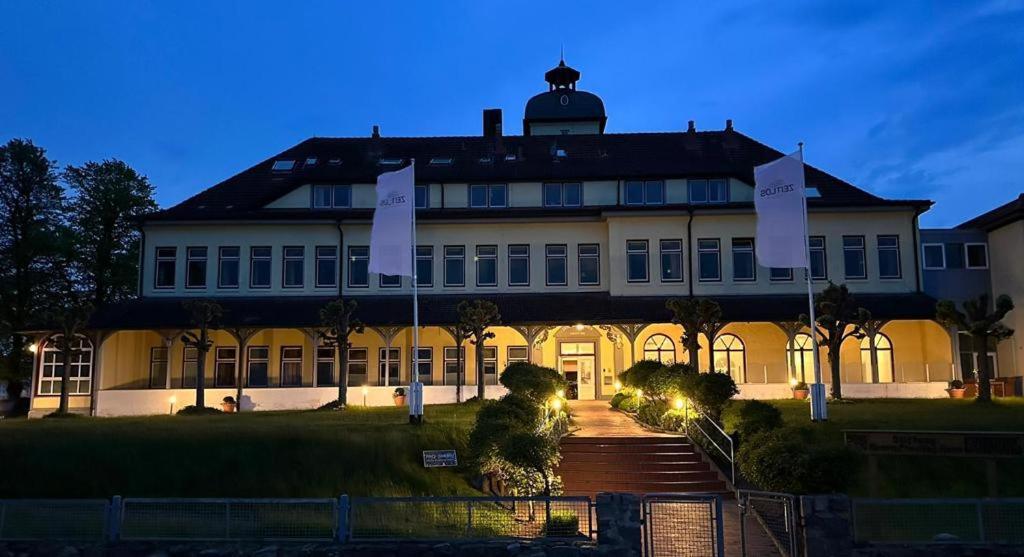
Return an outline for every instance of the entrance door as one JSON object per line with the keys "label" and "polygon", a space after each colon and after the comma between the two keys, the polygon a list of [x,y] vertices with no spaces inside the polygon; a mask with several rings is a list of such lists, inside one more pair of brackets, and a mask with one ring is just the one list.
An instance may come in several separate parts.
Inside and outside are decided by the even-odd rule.
{"label": "entrance door", "polygon": [[565,378],[568,384],[566,391],[566,397],[570,399],[594,399],[596,394],[595,359],[595,342],[562,342],[559,349],[560,353],[558,360],[559,370]]}

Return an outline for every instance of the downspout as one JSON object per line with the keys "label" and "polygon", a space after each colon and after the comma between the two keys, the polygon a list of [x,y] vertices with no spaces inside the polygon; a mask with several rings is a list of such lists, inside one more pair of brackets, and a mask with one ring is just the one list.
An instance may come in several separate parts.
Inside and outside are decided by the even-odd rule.
{"label": "downspout", "polygon": [[338,290],[337,294],[340,299],[343,295],[343,280],[345,276],[345,273],[343,269],[342,262],[347,262],[347,257],[344,251],[344,237],[341,219],[337,219],[336,223],[338,231],[338,269],[337,286]]}
{"label": "downspout", "polygon": [[693,270],[692,262],[693,256],[692,226],[693,212],[692,208],[688,208],[687,235],[687,242],[688,246],[687,253],[687,271],[690,276],[688,283],[689,298],[694,296],[693,286],[696,279]]}
{"label": "downspout", "polygon": [[918,293],[922,292],[921,272],[919,259],[920,255],[920,248],[918,235],[919,233],[919,216],[921,212],[920,208],[916,208],[913,220],[912,234],[913,240],[915,275],[915,280],[916,292]]}

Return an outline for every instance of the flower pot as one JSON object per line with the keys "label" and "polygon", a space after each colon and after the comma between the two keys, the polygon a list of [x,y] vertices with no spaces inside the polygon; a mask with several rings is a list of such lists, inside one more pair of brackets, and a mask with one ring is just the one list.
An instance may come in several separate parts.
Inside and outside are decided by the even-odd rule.
{"label": "flower pot", "polygon": [[950,388],[946,390],[950,398],[955,399],[961,399],[965,397],[965,393],[966,389],[962,388],[958,389]]}
{"label": "flower pot", "polygon": [[234,413],[236,410],[236,403],[232,402],[221,402],[222,412],[229,413]]}
{"label": "flower pot", "polygon": [[393,397],[395,405],[398,406],[404,406],[406,402],[406,396],[402,395],[400,396],[395,396]]}
{"label": "flower pot", "polygon": [[804,400],[808,398],[809,394],[809,390],[793,390],[793,398],[797,400]]}

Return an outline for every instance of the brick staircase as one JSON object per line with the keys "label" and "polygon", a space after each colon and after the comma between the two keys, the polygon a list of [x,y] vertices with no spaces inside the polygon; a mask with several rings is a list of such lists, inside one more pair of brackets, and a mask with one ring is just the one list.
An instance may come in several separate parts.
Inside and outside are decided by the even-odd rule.
{"label": "brick staircase", "polygon": [[726,483],[685,437],[650,436],[580,437],[570,436],[563,439],[561,444],[562,460],[557,471],[562,479],[566,495],[584,495],[592,497],[599,492],[653,493],[658,492],[728,492]]}

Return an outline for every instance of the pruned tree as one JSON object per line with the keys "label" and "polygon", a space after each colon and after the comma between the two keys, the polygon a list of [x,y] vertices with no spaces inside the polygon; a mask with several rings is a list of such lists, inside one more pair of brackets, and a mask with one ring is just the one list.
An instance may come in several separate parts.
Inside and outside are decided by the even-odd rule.
{"label": "pruned tree", "polygon": [[986,354],[990,338],[997,342],[1013,335],[1014,331],[1004,325],[1001,321],[1014,307],[1012,299],[1006,295],[1000,295],[995,300],[994,306],[990,304],[989,294],[981,294],[976,298],[967,300],[962,303],[963,311],[957,310],[955,302],[948,300],[939,301],[936,308],[936,320],[948,327],[954,327],[970,335],[974,351],[980,351],[978,375],[978,401],[985,402],[991,401],[991,389],[992,369]]}
{"label": "pruned tree", "polygon": [[80,346],[81,337],[85,331],[93,311],[93,307],[89,300],[88,294],[81,292],[65,292],[49,313],[48,317],[52,324],[58,328],[59,334],[54,337],[53,342],[61,357],[61,383],[59,404],[56,414],[66,415],[69,410],[69,387],[68,383],[71,366],[78,358],[81,353]]}
{"label": "pruned tree", "polygon": [[139,174],[124,162],[117,160],[106,160],[102,162],[88,162],[81,166],[68,166],[63,173],[73,195],[72,201],[75,209],[70,216],[70,223],[76,233],[84,280],[92,294],[92,302],[96,306],[130,297],[134,293],[138,268],[138,253],[141,235],[136,222],[137,218],[158,208],[153,198],[154,190],[146,177]]}
{"label": "pruned tree", "polygon": [[196,395],[195,406],[201,408],[205,406],[204,390],[205,386],[205,369],[206,357],[213,344],[209,331],[218,329],[223,315],[223,309],[217,302],[210,300],[197,299],[183,302],[184,309],[189,312],[191,325],[197,329],[198,333],[190,331],[183,333],[182,342],[187,346],[194,347],[197,352]]}
{"label": "pruned tree", "polygon": [[709,365],[708,372],[715,372],[715,358],[714,345],[716,339],[721,330],[729,323],[723,319],[723,314],[720,306],[716,301],[709,299],[700,299],[697,304],[698,322],[698,331],[704,335],[707,340]]}
{"label": "pruned tree", "polygon": [[478,299],[471,302],[463,301],[457,307],[460,325],[467,331],[472,338],[471,342],[476,348],[477,397],[481,400],[485,399],[484,349],[484,341],[494,337],[494,333],[486,329],[501,324],[501,318],[497,306],[492,302]]}
{"label": "pruned tree", "polygon": [[463,387],[465,383],[465,377],[464,354],[463,345],[469,337],[471,333],[463,323],[458,323],[446,329],[452,337],[456,348],[456,401],[461,403],[463,400]]}
{"label": "pruned tree", "polygon": [[818,334],[822,344],[826,345],[830,370],[832,395],[834,399],[842,399],[841,356],[841,346],[847,338],[864,338],[863,326],[872,320],[871,312],[859,306],[845,284],[839,285],[829,282],[825,289],[814,296],[817,326],[811,326],[809,315],[801,314],[799,320]]}
{"label": "pruned tree", "polygon": [[364,326],[360,320],[353,316],[359,304],[354,300],[335,299],[326,304],[320,311],[321,324],[328,329],[319,333],[321,338],[337,350],[339,366],[338,381],[338,405],[342,408],[347,405],[347,394],[349,378],[348,371],[348,350],[351,346],[349,339],[352,334],[359,334],[364,332]]}
{"label": "pruned tree", "polygon": [[714,371],[713,352],[714,339],[726,323],[723,319],[722,311],[720,306],[715,300],[704,298],[674,298],[666,301],[666,307],[673,313],[672,322],[681,326],[683,330],[680,340],[682,344],[687,350],[689,363],[694,369],[699,369],[699,339],[702,334],[707,338],[709,349],[709,371]]}

